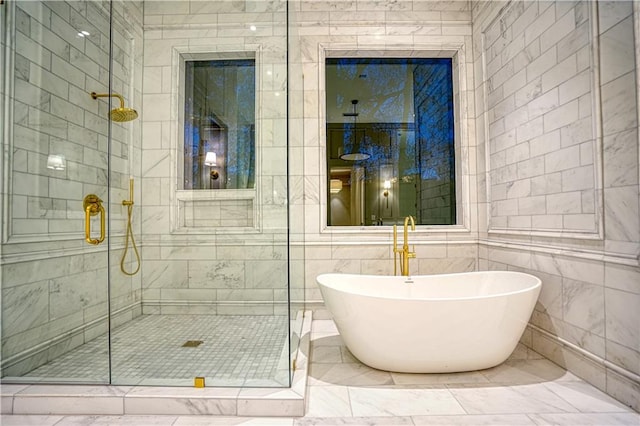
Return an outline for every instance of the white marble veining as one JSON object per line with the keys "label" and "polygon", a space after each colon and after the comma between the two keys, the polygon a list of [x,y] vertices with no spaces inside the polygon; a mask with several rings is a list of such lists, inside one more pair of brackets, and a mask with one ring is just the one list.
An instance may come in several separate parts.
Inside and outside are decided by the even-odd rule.
{"label": "white marble veining", "polygon": [[[60,423],[64,418],[67,422],[68,417],[59,416],[31,415],[0,415],[0,421],[3,426],[52,426]],[[73,420],[69,420],[70,425]]]}
{"label": "white marble veining", "polygon": [[304,401],[300,394],[290,389],[271,389],[245,388],[240,391],[237,402],[237,415],[242,416],[254,416],[258,415],[265,416],[300,416],[304,414]]}
{"label": "white marble veining", "polygon": [[294,422],[294,418],[274,417],[263,417],[257,418],[236,416],[238,417],[214,416],[180,416],[171,424],[174,426],[197,426],[201,425],[214,426],[229,426],[242,425],[265,426],[293,426]]}
{"label": "white marble veining", "polygon": [[123,405],[123,396],[130,389],[126,387],[86,386],[59,386],[55,387],[34,385],[27,388],[14,396],[13,412],[17,414],[83,414],[90,413],[106,415],[119,415],[124,414]]}
{"label": "white marble veining", "polygon": [[606,305],[606,328],[607,338],[615,342],[626,346],[640,353],[640,312],[637,307],[640,302],[640,295],[625,292],[614,289],[605,289]]}
{"label": "white marble veining", "polygon": [[202,397],[186,398],[182,397],[178,398],[158,398],[138,396],[133,397],[129,397],[124,400],[124,409],[128,414],[163,415],[169,414],[192,415],[230,415],[232,416],[237,414],[235,397],[231,397],[224,399],[203,399]]}
{"label": "white marble veining", "polygon": [[305,415],[309,417],[350,417],[354,415],[351,409],[349,389],[345,386],[336,386],[328,385],[326,386],[310,386],[308,390],[308,397],[309,399]]}
{"label": "white marble veining", "polygon": [[[464,375],[471,377],[479,373],[491,381],[460,384],[460,375],[441,375],[428,386],[417,384],[402,384],[406,375],[392,374],[397,381],[386,385],[360,385],[358,377],[345,385],[309,382],[305,412],[286,413],[281,405],[293,396],[290,389],[268,389],[184,388],[180,390],[182,398],[177,398],[176,388],[121,388],[115,391],[97,387],[62,387],[55,392],[62,397],[87,392],[94,395],[120,395],[126,391],[125,399],[142,399],[147,410],[155,410],[153,415],[141,415],[128,412],[124,415],[11,416],[3,415],[2,424],[17,425],[147,424],[152,425],[295,425],[300,426],[323,425],[502,425],[506,426],[561,425],[631,425],[640,422],[640,415],[602,392],[547,360],[529,353],[526,358],[516,355],[502,366]],[[219,401],[234,401],[234,395],[238,395],[238,415],[202,415],[220,409]],[[9,386],[3,386],[3,397],[31,389],[28,394],[35,395],[44,390],[42,386]],[[326,339],[332,327],[331,321],[320,320],[314,328],[323,332],[311,340],[315,341]],[[162,415],[162,404],[170,400],[174,409],[189,412],[185,414]],[[250,413],[241,414],[241,409],[258,410],[261,406],[266,417],[252,417]],[[325,348],[332,345],[314,346],[311,351],[312,369],[317,365],[313,360],[316,348]],[[413,383],[428,383],[427,376],[418,374]],[[342,347],[341,339],[330,341],[334,347]],[[350,360],[339,364],[358,364]],[[217,398],[217,402],[211,401],[207,397]],[[268,417],[272,412],[277,417]]]}
{"label": "white marble veining", "polygon": [[599,335],[603,335],[604,329],[604,319],[605,315],[600,308],[604,303],[604,288],[600,285],[593,285],[586,283],[567,279],[563,279],[563,318],[564,320],[583,329]]}
{"label": "white marble veining", "polygon": [[612,412],[622,412],[627,410],[628,408],[603,392],[593,387],[582,381],[562,382],[555,381],[544,385],[553,392],[561,397],[583,413]]}
{"label": "white marble veining", "polygon": [[385,385],[389,385],[393,383],[390,373],[374,369],[359,363],[357,364],[312,364],[310,370],[309,384],[318,385],[358,385],[362,386]]}
{"label": "white marble veining", "polygon": [[451,392],[469,414],[494,414],[527,413],[570,412],[577,412],[576,408],[546,388],[534,385],[522,385],[510,387],[472,388],[468,386],[460,386],[450,387]]}
{"label": "white marble veining", "polygon": [[607,413],[587,414],[583,413],[571,414],[561,414],[551,413],[549,414],[535,414],[529,415],[535,425],[542,426],[572,426],[576,425],[585,426],[599,426],[603,425],[614,426],[627,426],[637,424],[640,420],[638,413]]}
{"label": "white marble veining", "polygon": [[549,381],[579,381],[579,378],[546,359],[530,359],[524,360],[511,358],[504,363],[491,369],[481,371],[480,373],[488,379],[491,383],[507,385],[512,384],[528,384],[543,383]]}
{"label": "white marble veining", "polygon": [[451,426],[455,425],[472,426],[534,426],[535,422],[528,416],[523,414],[507,414],[503,415],[463,415],[441,416],[412,416],[413,425],[436,426]]}
{"label": "white marble veining", "polygon": [[455,415],[465,414],[466,412],[462,405],[458,402],[452,393],[445,389],[434,389],[417,386],[406,387],[395,386],[391,388],[372,388],[350,387],[349,392],[353,416],[401,416],[424,415],[442,415],[446,414]]}

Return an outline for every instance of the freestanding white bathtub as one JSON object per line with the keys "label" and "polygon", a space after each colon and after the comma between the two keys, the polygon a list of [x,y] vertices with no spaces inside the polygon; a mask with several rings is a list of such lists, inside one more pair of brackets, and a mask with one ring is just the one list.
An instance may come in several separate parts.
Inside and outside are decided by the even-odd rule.
{"label": "freestanding white bathtub", "polygon": [[438,275],[428,275],[408,277],[343,274],[334,273],[319,275],[317,280],[325,302],[348,349],[363,363],[381,370],[411,373],[437,373],[469,371],[493,367],[505,361],[514,350],[530,318],[541,288],[541,281],[537,277],[523,273],[503,271],[488,271]]}

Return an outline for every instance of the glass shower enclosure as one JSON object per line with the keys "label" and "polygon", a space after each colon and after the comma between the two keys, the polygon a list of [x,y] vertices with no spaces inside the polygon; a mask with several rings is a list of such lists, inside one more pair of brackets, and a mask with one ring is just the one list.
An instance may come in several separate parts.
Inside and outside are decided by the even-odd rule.
{"label": "glass shower enclosure", "polygon": [[[91,383],[124,385],[289,387],[298,313],[290,304],[290,243],[288,188],[287,1],[263,2],[16,0],[0,4],[1,58],[2,204],[1,255],[1,376],[4,383]],[[229,70],[191,79],[195,86],[187,87],[189,64],[219,65],[221,61],[251,63],[255,70],[251,75]],[[234,106],[219,99],[249,85],[253,94]],[[227,83],[217,84],[224,73]]]}

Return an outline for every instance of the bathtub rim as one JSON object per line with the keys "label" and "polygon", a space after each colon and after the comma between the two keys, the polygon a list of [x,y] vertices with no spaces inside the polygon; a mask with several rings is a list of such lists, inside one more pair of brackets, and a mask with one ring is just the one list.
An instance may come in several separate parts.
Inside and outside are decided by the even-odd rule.
{"label": "bathtub rim", "polygon": [[[469,271],[465,272],[427,275],[413,275],[409,276],[391,275],[383,275],[361,274],[333,272],[320,274],[316,276],[316,281],[319,286],[324,286],[330,289],[351,295],[386,300],[391,300],[413,302],[441,302],[464,301],[478,300],[501,297],[511,296],[540,290],[542,285],[542,280],[537,276],[527,273],[515,271]],[[411,298],[387,295],[383,296],[362,292],[350,291],[333,285],[329,285],[320,282],[320,278],[328,276],[361,277],[373,277],[377,279],[386,278],[397,278],[400,284],[415,284],[414,279],[420,277],[429,277],[477,275],[480,274],[488,274],[511,275],[526,276],[535,279],[535,283],[524,288],[513,291],[492,294],[460,297],[441,297],[437,298],[433,297],[429,298],[419,297]]]}

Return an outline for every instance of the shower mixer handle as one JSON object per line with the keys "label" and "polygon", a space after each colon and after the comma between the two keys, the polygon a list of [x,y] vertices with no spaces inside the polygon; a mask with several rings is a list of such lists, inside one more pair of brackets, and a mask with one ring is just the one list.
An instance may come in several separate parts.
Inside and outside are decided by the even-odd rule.
{"label": "shower mixer handle", "polygon": [[[85,239],[87,243],[94,245],[102,243],[105,238],[105,210],[102,204],[102,200],[95,194],[89,194],[84,198],[83,205],[85,213]],[[91,237],[91,216],[94,216],[100,213],[100,236],[97,240]]]}

